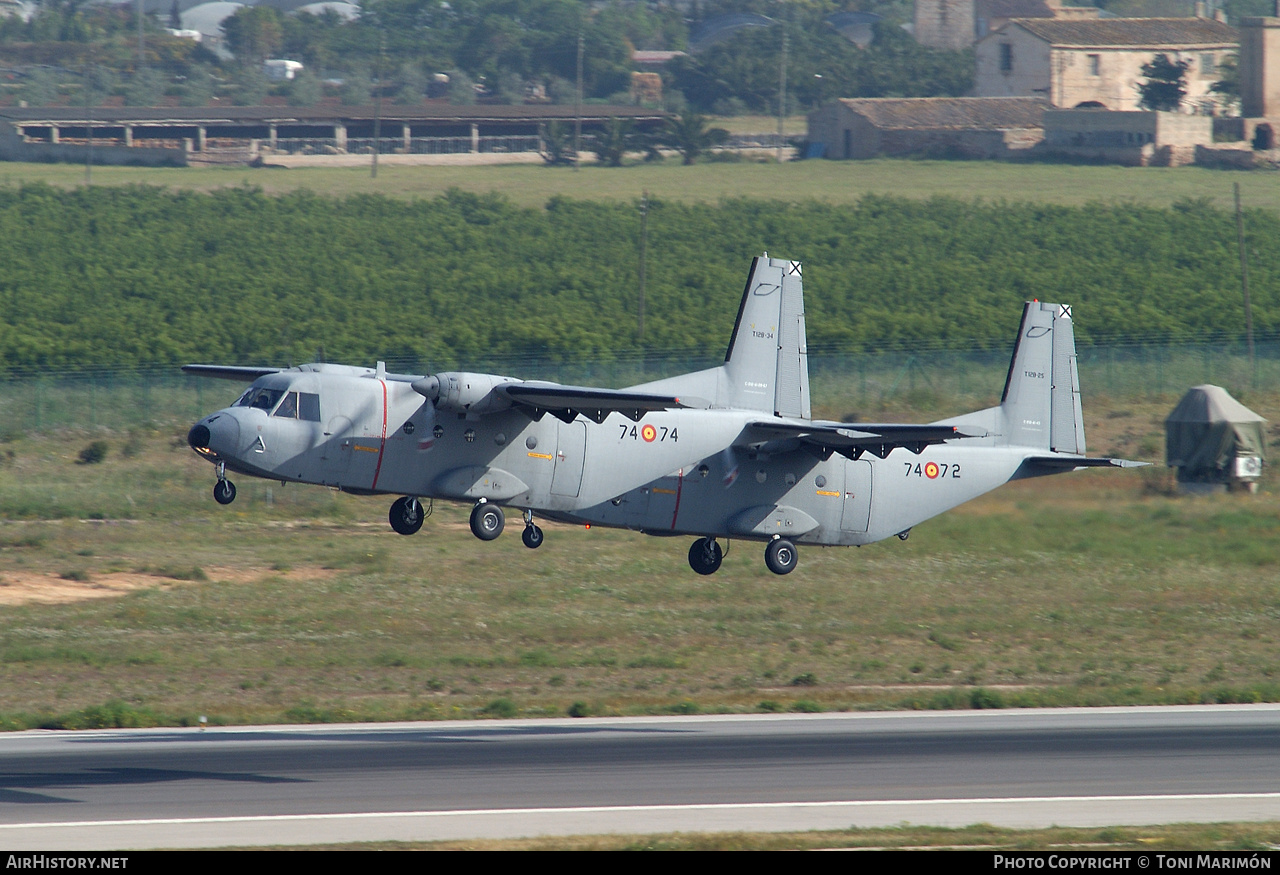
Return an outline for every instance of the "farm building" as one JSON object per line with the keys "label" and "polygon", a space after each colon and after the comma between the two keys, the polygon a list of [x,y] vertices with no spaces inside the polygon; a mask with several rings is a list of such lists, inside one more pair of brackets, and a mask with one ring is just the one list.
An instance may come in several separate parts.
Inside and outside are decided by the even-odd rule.
{"label": "farm building", "polygon": [[1019,97],[996,99],[970,98],[876,98],[839,100],[811,112],[808,117],[809,156],[839,159],[862,159],[883,155],[925,154],[942,157],[999,158],[1013,151],[1029,149],[1042,139],[1043,116],[1048,104],[1043,99]]}

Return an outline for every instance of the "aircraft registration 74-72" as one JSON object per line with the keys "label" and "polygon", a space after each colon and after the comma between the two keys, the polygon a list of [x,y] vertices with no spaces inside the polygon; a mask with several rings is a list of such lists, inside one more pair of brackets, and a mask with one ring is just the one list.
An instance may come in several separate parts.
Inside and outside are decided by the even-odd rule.
{"label": "aircraft registration 74-72", "polygon": [[800,263],[766,256],[754,258],[723,366],[617,390],[574,386],[477,373],[389,374],[381,362],[374,369],[320,363],[281,369],[188,364],[185,372],[253,382],[234,405],[200,419],[188,432],[190,447],[216,465],[215,500],[228,505],[236,496],[227,471],[285,482],[321,484],[359,495],[394,494],[389,525],[403,535],[416,533],[428,512],[424,499],[474,502],[469,526],[485,542],[503,533],[505,506],[523,513],[523,544],[536,549],[545,537],[535,518],[636,530],[652,535],[693,535],[688,563],[699,574],[714,574],[724,557],[719,538],[764,542],[766,566],[785,575],[798,565],[797,544],[863,545],[895,535],[905,540],[913,526],[1009,481],[1097,466],[1129,467],[1143,463],[1087,457],[1070,306],[1035,301],[1026,303],[1000,405],[931,424],[848,423],[812,420]]}

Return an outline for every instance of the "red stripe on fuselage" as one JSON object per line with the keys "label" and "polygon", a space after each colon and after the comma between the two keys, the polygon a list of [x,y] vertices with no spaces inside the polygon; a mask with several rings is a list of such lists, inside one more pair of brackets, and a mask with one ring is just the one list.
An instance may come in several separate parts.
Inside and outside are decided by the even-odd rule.
{"label": "red stripe on fuselage", "polygon": [[381,385],[383,398],[382,424],[379,451],[379,455],[372,484],[370,489],[376,489],[385,450],[387,431],[388,407],[387,385],[385,381],[379,380]]}
{"label": "red stripe on fuselage", "polygon": [[671,529],[674,530],[676,526],[676,520],[678,515],[682,493],[683,477],[683,467],[677,471],[677,485],[675,507],[671,525]]}

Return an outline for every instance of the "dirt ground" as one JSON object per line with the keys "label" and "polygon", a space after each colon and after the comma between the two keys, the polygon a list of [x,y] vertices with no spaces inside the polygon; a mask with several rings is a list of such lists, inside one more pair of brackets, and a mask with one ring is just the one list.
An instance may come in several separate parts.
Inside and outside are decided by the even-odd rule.
{"label": "dirt ground", "polygon": [[266,568],[255,570],[210,567],[205,570],[206,580],[181,580],[150,573],[122,572],[96,574],[86,580],[69,579],[52,573],[7,571],[0,576],[0,606],[20,605],[29,603],[50,604],[62,604],[93,599],[117,597],[136,590],[157,588],[167,590],[214,580],[237,583],[249,583],[269,574],[290,578],[311,578],[327,573],[318,569],[299,569],[288,572],[271,571]]}

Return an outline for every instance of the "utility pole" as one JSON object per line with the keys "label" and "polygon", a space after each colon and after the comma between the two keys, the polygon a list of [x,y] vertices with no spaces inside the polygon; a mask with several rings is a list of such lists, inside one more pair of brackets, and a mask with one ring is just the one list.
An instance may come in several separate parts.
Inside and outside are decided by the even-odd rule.
{"label": "utility pole", "polygon": [[786,73],[788,50],[788,33],[786,23],[784,20],[781,24],[783,31],[781,49],[781,57],[779,69],[778,142],[776,156],[778,163],[782,163],[784,151],[784,123],[786,111],[786,103],[787,77]]}
{"label": "utility pole", "polygon": [[380,149],[380,130],[382,94],[381,69],[383,63],[385,30],[379,28],[379,49],[375,72],[375,109],[374,132],[371,171],[371,178],[376,180],[378,167],[378,156]]}
{"label": "utility pole", "polygon": [[138,71],[141,71],[145,66],[144,28],[143,24],[144,18],[144,0],[138,0],[137,5],[137,24],[138,46]]}
{"label": "utility pole", "polygon": [[1247,346],[1252,384],[1256,386],[1256,368],[1250,296],[1248,285],[1248,267],[1247,250],[1245,242],[1240,189],[1239,183],[1235,182],[1234,187],[1235,211],[1237,230],[1239,255],[1241,264],[1243,297],[1245,313]]}
{"label": "utility pole", "polygon": [[577,43],[577,75],[575,121],[574,144],[574,170],[579,169],[580,157],[579,159],[582,122],[583,78],[584,34],[580,28]]}
{"label": "utility pole", "polygon": [[649,210],[649,202],[646,190],[640,202],[641,227],[639,273],[638,324],[638,330],[637,335],[639,343],[643,346],[644,336],[644,324],[646,277],[647,247],[647,218]]}
{"label": "utility pole", "polygon": [[93,142],[93,135],[91,105],[91,73],[93,68],[91,59],[92,47],[91,42],[89,48],[90,54],[86,60],[82,82],[85,104],[86,128],[86,153],[85,182],[87,188],[91,185],[92,150]]}

